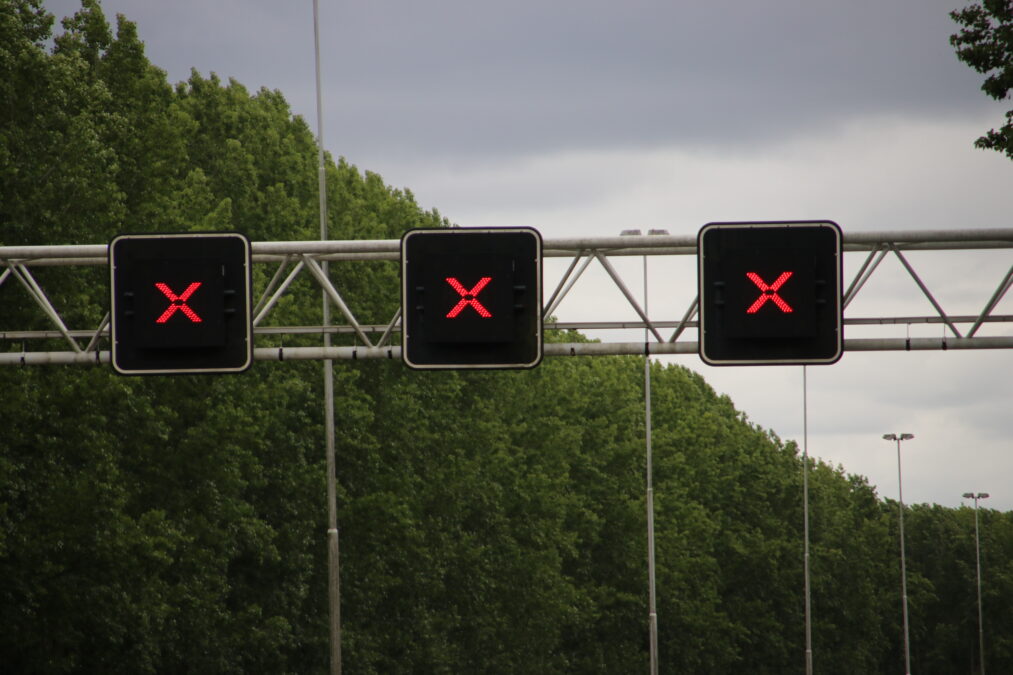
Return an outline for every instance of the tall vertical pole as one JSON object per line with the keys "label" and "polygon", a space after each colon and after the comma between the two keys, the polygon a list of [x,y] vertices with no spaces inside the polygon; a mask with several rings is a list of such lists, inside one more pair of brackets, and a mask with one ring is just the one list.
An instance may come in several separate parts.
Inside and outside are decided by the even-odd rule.
{"label": "tall vertical pole", "polygon": [[803,508],[804,532],[804,584],[805,628],[805,669],[806,675],[813,675],[811,608],[810,567],[809,499],[809,484],[808,480],[809,464],[807,422],[807,366],[803,365]]}
{"label": "tall vertical pole", "polygon": [[[340,585],[339,562],[339,541],[337,521],[334,404],[333,361],[326,358],[323,362],[323,375],[325,406],[325,435],[327,474],[328,527],[327,531],[328,565],[330,671],[331,675],[341,675]],[[318,129],[318,181],[320,237],[322,241],[328,239],[326,185],[326,169],[324,149],[318,0],[313,0],[316,101]],[[322,291],[323,304],[324,348],[331,347],[331,334],[325,330],[330,324],[331,315],[329,301],[326,291]],[[328,261],[322,261],[322,270],[325,276],[329,273]]]}
{"label": "tall vertical pole", "polygon": [[909,433],[893,434],[883,434],[883,440],[896,441],[898,474],[899,510],[899,529],[902,579],[902,606],[904,639],[905,675],[911,675],[908,606],[906,572],[905,541],[904,530],[904,507],[902,485],[901,452],[901,441],[913,439],[914,435]]}
{"label": "tall vertical pole", "polygon": [[976,553],[977,585],[978,617],[980,662],[980,669],[981,675],[985,674],[985,659],[983,629],[983,614],[981,588],[981,571],[980,548],[979,527],[978,504],[979,498],[984,498],[988,497],[988,493],[978,493],[974,495],[975,511],[975,531]]}
{"label": "tall vertical pole", "polygon": [[902,583],[902,602],[904,639],[905,669],[906,675],[911,675],[908,605],[906,574],[905,539],[904,532],[904,505],[902,493],[901,448],[902,434],[896,437],[898,468],[899,506],[899,525]]}
{"label": "tall vertical pole", "polygon": [[[648,343],[648,330],[645,325],[645,433],[646,455],[646,498],[648,549],[649,615],[650,655],[650,675],[658,675],[658,643],[656,593],[655,543],[652,464],[652,428],[650,362]],[[648,313],[647,255],[643,259],[644,285],[644,314]]]}

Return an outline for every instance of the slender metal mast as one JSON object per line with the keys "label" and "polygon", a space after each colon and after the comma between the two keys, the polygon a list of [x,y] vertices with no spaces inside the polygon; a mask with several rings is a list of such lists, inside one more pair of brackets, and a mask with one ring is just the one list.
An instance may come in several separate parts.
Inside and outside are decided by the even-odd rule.
{"label": "slender metal mast", "polygon": [[883,439],[896,442],[897,454],[898,478],[899,510],[899,526],[901,569],[901,583],[903,623],[905,674],[911,675],[911,666],[909,624],[906,565],[904,526],[904,507],[902,487],[901,452],[901,441],[913,439],[914,435],[907,433],[883,435]]}
{"label": "slender metal mast", "polygon": [[981,675],[985,674],[985,658],[983,624],[983,617],[981,579],[981,567],[980,544],[979,521],[978,513],[979,505],[979,499],[989,498],[990,494],[981,492],[977,493],[970,492],[962,494],[964,498],[974,499],[975,523],[976,572],[977,586],[977,597],[980,671]]}
{"label": "slender metal mast", "polygon": [[[328,520],[327,538],[328,550],[328,580],[330,631],[330,672],[334,675],[340,675],[341,671],[340,577],[339,570],[339,534],[337,522],[334,405],[333,361],[329,357],[323,361],[324,405],[326,446]],[[316,106],[317,118],[319,217],[321,242],[328,239],[326,177],[323,126],[318,0],[313,0],[315,74],[316,82]],[[325,350],[331,348],[331,334],[327,330],[331,322],[330,300],[325,287],[322,292],[322,320],[324,329],[323,340]],[[323,259],[320,265],[324,277],[328,278],[329,262]]]}
{"label": "slender metal mast", "polygon": [[807,366],[802,365],[803,377],[803,508],[804,530],[804,569],[805,623],[805,669],[806,675],[813,675],[811,603],[810,566],[809,498],[809,483],[808,479],[809,469],[808,438],[807,393]]}
{"label": "slender metal mast", "polygon": [[[647,514],[649,603],[650,671],[651,675],[657,675],[659,666],[658,647],[658,619],[656,603],[656,571],[653,486],[652,466],[653,462],[652,449],[651,362],[649,352],[648,329],[645,328],[645,432],[646,454],[646,506]],[[645,255],[644,260],[644,310],[646,315],[648,310],[647,259]]]}

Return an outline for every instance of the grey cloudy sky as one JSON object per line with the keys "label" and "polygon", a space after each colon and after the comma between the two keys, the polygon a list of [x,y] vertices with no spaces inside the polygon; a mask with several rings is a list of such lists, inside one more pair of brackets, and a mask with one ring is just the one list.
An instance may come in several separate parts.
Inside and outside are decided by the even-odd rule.
{"label": "grey cloudy sky", "polygon": [[[708,2],[565,0],[496,3],[468,0],[337,2],[320,2],[325,103],[329,149],[367,167],[373,158],[482,156],[580,149],[680,144],[702,146],[773,142],[868,114],[951,117],[987,109],[978,76],[957,61],[946,39],[955,29],[947,14],[956,0],[757,2],[714,0]],[[119,11],[138,24],[150,58],[175,81],[187,78],[190,67],[238,80],[253,90],[261,86],[283,90],[295,109],[313,123],[312,3],[253,0],[151,2],[147,0],[107,0],[102,4],[110,18]],[[59,16],[74,10],[74,0],[50,0],[46,5]]]}
{"label": "grey cloudy sky", "polygon": [[[947,15],[965,0],[655,1],[549,0],[494,3],[469,0],[320,1],[325,146],[331,153],[413,192],[418,202],[463,226],[532,225],[547,238],[576,235],[611,236],[626,228],[666,228],[673,234],[693,234],[708,221],[832,218],[846,231],[1013,227],[1013,161],[972,147],[973,139],[1000,122],[1010,102],[994,103],[979,90],[982,77],[957,61],[947,39],[957,28]],[[848,354],[835,366],[808,368],[810,453],[868,477],[884,497],[897,498],[896,455],[881,434],[904,431],[917,435],[905,448],[904,501],[960,505],[963,491],[990,491],[988,506],[1013,510],[1013,355],[1008,351]],[[137,24],[149,58],[175,82],[187,78],[191,69],[237,79],[249,89],[279,89],[315,131],[312,3],[257,0],[104,0],[107,17],[121,12]],[[759,424],[801,441],[801,368],[709,368],[693,356],[671,359],[700,372]],[[1013,260],[1010,250],[989,254],[912,254],[910,258],[951,313],[978,313]],[[848,316],[933,314],[897,262],[888,260],[848,311]],[[691,261],[676,261],[668,271],[652,260],[651,313],[655,319],[678,319],[696,293]],[[590,273],[590,292],[559,309],[561,320],[632,318],[632,312]],[[46,7],[59,17],[76,10],[75,0],[47,0]],[[639,283],[639,261],[627,261],[620,269],[632,287]],[[939,327],[913,327],[909,334],[939,336]],[[862,261],[845,256],[846,282]],[[995,313],[1013,314],[1013,297],[1006,297]],[[988,335],[1013,335],[1009,327],[988,326]],[[903,336],[909,329],[895,326],[884,337]]]}

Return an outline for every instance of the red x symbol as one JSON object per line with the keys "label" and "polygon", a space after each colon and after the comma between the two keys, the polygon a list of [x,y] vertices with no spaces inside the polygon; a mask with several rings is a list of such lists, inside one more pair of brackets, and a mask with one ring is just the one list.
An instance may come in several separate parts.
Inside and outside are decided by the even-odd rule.
{"label": "red x symbol", "polygon": [[462,298],[450,311],[446,316],[448,318],[456,318],[469,304],[483,318],[489,318],[493,316],[476,298],[483,288],[491,281],[492,277],[483,277],[477,282],[473,288],[469,290],[464,287],[456,278],[448,277],[446,281]]}
{"label": "red x symbol", "polygon": [[200,323],[202,320],[186,303],[192,294],[201,286],[201,282],[192,282],[181,294],[177,295],[163,282],[158,282],[154,285],[172,302],[169,306],[155,322],[160,324],[166,323],[171,316],[178,310],[193,322]]}
{"label": "red x symbol", "polygon": [[769,285],[765,283],[761,277],[753,271],[745,274],[762,292],[756,301],[745,311],[750,314],[756,313],[767,301],[772,301],[783,313],[791,313],[793,308],[776,293],[792,275],[792,271],[787,271],[782,273],[774,282]]}

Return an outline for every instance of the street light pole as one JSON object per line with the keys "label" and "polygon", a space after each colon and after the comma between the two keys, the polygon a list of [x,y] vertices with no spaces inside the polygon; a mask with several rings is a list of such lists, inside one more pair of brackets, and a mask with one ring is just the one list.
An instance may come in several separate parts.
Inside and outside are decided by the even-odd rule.
{"label": "street light pole", "polygon": [[[644,373],[645,399],[646,491],[646,508],[648,547],[649,641],[649,675],[657,675],[659,666],[658,649],[658,629],[656,601],[656,571],[652,464],[653,466],[650,361],[647,346],[649,338],[648,327],[645,323],[644,335],[645,345],[645,369]],[[648,291],[647,256],[643,255],[644,315],[648,313]],[[641,230],[629,229],[621,232],[621,236],[634,236],[641,235]],[[648,235],[668,235],[668,230],[650,229]]]}
{"label": "street light pole", "polygon": [[804,531],[804,588],[805,654],[805,675],[813,675],[812,629],[811,612],[810,555],[809,493],[809,483],[808,479],[809,467],[808,440],[807,387],[807,365],[802,365],[803,377],[803,509]]}
{"label": "street light pole", "polygon": [[[331,675],[341,675],[342,670],[341,655],[339,532],[337,522],[337,504],[334,409],[333,360],[327,359],[323,361],[323,370],[325,430],[326,480],[328,519],[327,537],[329,630],[329,671]],[[316,97],[318,160],[318,189],[320,236],[321,241],[328,239],[325,153],[324,149],[318,0],[313,0],[315,76],[316,80]],[[322,317],[324,327],[329,326],[331,319],[329,299],[325,289],[322,294]],[[325,331],[323,338],[325,348],[332,346],[330,333]],[[325,276],[329,274],[328,261],[322,261],[322,271]]]}
{"label": "street light pole", "polygon": [[974,499],[975,521],[976,567],[977,573],[977,592],[980,666],[981,675],[985,674],[984,642],[983,635],[983,614],[981,590],[981,572],[978,503],[979,499],[984,499],[990,496],[988,493],[982,493],[964,493],[962,497]]}
{"label": "street light pole", "polygon": [[899,508],[899,527],[901,562],[902,580],[902,604],[904,639],[905,669],[905,675],[911,675],[908,606],[906,575],[905,542],[904,533],[904,506],[902,490],[901,451],[901,441],[913,439],[914,435],[907,433],[882,435],[884,440],[896,441],[898,470]]}

